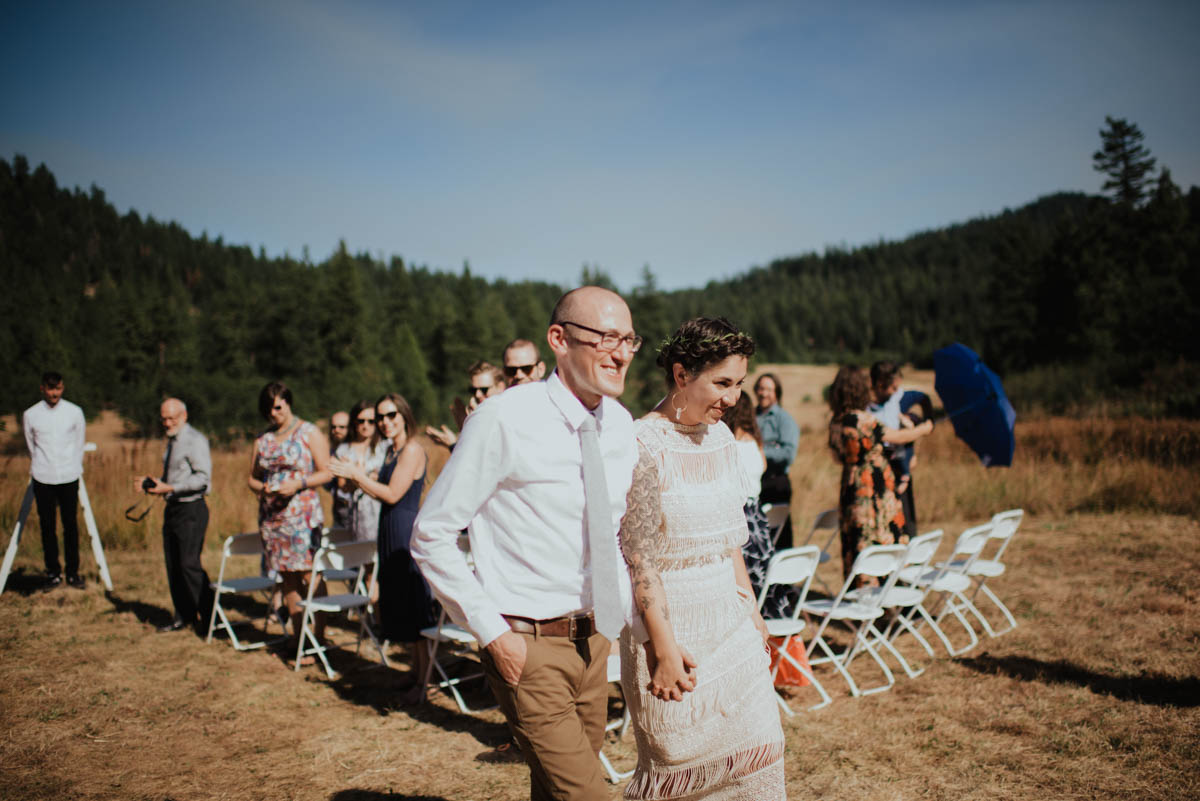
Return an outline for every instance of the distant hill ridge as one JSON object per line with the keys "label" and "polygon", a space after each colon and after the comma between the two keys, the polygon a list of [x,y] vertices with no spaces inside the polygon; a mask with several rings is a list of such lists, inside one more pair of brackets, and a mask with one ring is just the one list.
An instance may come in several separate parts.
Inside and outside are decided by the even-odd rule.
{"label": "distant hill ridge", "polygon": [[[186,397],[194,419],[211,432],[251,431],[261,426],[254,403],[263,382],[281,378],[294,388],[299,413],[312,418],[394,389],[409,398],[422,420],[445,420],[450,397],[461,393],[467,365],[482,357],[498,362],[503,344],[519,335],[539,338],[562,287],[538,281],[487,281],[469,272],[447,273],[348,251],[344,243],[322,263],[267,256],[131,212],[121,216],[94,185],[89,191],[61,189],[49,169],[18,156],[0,163],[0,268],[8,290],[2,297],[0,412],[18,412],[33,401],[40,370],[51,366],[68,376],[69,395],[91,412],[109,406],[150,430],[156,425],[156,402],[167,393]],[[759,362],[827,362],[889,358],[926,365],[932,350],[957,339],[977,349],[1001,372],[1016,373],[1071,366],[1091,376],[1101,364],[1109,387],[1145,387],[1147,371],[1197,362],[1200,189],[1187,192],[1161,190],[1143,209],[1123,210],[1100,198],[1073,192],[1049,195],[1020,208],[887,242],[791,257],[700,288],[660,292],[649,269],[638,287],[623,287],[647,346],[634,362],[625,401],[641,413],[663,393],[653,348],[682,320],[698,314],[726,315],[756,336]],[[584,269],[580,280],[611,284],[603,271]]]}

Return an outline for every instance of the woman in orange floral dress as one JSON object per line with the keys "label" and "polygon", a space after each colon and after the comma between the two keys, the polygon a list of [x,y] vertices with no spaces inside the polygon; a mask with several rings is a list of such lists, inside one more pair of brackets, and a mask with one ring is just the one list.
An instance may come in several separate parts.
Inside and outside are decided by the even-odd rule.
{"label": "woman in orange floral dress", "polygon": [[872,399],[869,376],[865,369],[844,365],[839,371],[830,390],[829,402],[833,413],[830,425],[829,445],[843,466],[839,507],[843,570],[847,576],[858,553],[868,545],[907,543],[902,506],[894,490],[895,478],[883,450],[884,443],[905,444],[930,433],[933,423],[928,420],[915,427],[895,429],[884,426],[866,409]]}

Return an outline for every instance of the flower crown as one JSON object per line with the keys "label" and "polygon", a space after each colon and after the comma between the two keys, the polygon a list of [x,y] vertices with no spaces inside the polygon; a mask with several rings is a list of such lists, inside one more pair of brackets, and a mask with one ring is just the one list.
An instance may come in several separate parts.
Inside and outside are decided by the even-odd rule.
{"label": "flower crown", "polygon": [[660,353],[674,346],[682,344],[701,346],[711,344],[715,344],[738,338],[745,336],[742,332],[738,331],[700,339],[696,340],[691,340],[681,335],[677,335],[664,339],[659,345],[658,350]]}

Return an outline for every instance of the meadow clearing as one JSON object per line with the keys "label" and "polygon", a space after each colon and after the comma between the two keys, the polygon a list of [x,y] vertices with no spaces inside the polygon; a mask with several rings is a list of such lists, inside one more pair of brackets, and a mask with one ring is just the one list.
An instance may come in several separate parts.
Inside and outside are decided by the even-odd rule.
{"label": "meadow clearing", "polygon": [[[927,672],[915,680],[900,675],[892,691],[855,700],[828,667],[817,670],[835,702],[785,721],[789,797],[796,799],[1180,799],[1200,797],[1200,426],[1195,422],[1056,418],[1018,421],[1016,461],[1009,469],[985,470],[945,425],[920,446],[915,485],[921,529],[944,528],[948,538],[1004,509],[1022,507],[1028,514],[1008,553],[1009,573],[992,585],[1013,609],[1020,627],[959,657],[930,659],[908,638],[900,649]],[[171,615],[159,539],[160,509],[139,524],[126,523],[121,512],[135,500],[128,478],[160,464],[162,442],[123,439],[119,421],[105,416],[88,429],[101,448],[88,456],[85,470],[115,586],[110,595],[101,586],[84,539],[85,591],[36,592],[42,559],[34,512],[0,606],[0,791],[5,799],[478,799],[528,798],[526,769],[495,750],[508,739],[498,712],[464,715],[443,695],[416,709],[396,705],[396,686],[407,674],[406,655],[394,648],[395,669],[382,669],[348,651],[334,656],[340,677],[330,682],[314,668],[292,674],[281,656],[264,650],[236,653],[223,639],[208,646],[190,633],[154,634]],[[778,366],[786,391],[784,404],[804,429],[793,476],[795,523],[801,539],[816,513],[835,504],[839,471],[824,444],[824,409],[820,392],[834,368]],[[215,577],[222,537],[254,528],[254,506],[244,484],[250,446],[215,453],[215,483],[205,563]],[[6,545],[29,471],[22,447],[9,447],[0,459],[0,523]],[[632,736],[605,748],[618,767],[632,766]],[[910,373],[905,384],[929,388],[931,375]],[[840,569],[835,558],[820,574],[834,585]],[[852,670],[870,682],[874,668],[863,659]],[[797,710],[817,700],[809,689],[792,702]],[[445,453],[428,446],[434,475]]]}

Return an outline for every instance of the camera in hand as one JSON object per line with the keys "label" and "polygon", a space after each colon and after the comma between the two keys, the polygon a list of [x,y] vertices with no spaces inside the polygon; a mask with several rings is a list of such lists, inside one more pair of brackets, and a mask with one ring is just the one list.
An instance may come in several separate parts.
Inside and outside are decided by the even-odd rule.
{"label": "camera in hand", "polygon": [[145,477],[142,482],[141,486],[144,491],[148,492],[154,489],[156,485],[156,483],[154,479],[150,477]]}

